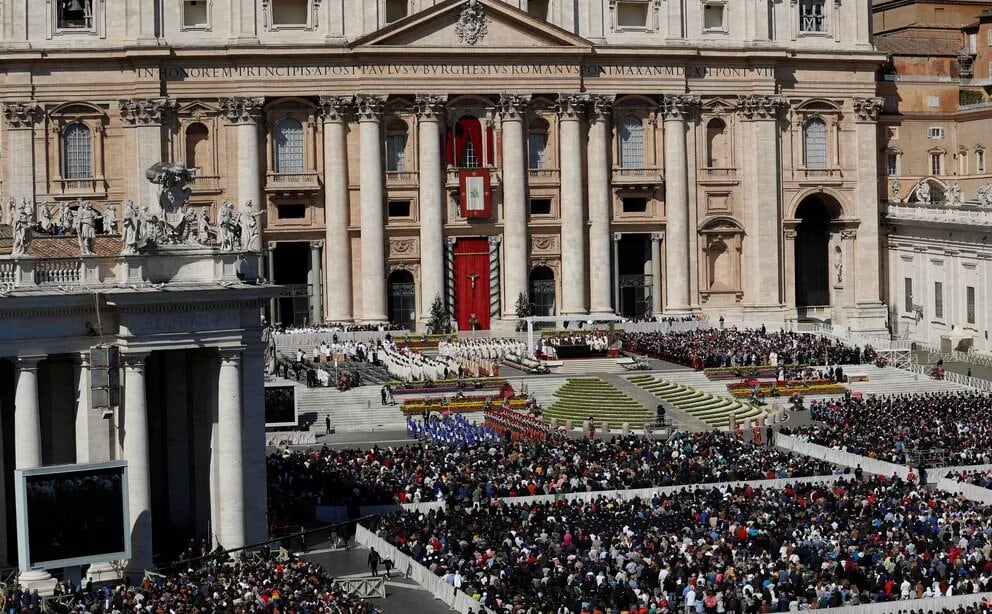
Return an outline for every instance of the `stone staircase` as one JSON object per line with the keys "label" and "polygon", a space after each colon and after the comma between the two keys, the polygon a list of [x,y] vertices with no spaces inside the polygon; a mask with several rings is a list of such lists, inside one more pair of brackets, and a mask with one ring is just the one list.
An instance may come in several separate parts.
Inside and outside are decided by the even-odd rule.
{"label": "stone staircase", "polygon": [[563,361],[563,366],[552,368],[552,374],[560,374],[581,375],[603,373],[621,373],[626,372],[624,368],[617,364],[617,358],[590,358],[586,359],[572,359]]}
{"label": "stone staircase", "polygon": [[267,377],[266,383],[285,385],[295,385],[298,411],[302,423],[309,423],[311,430],[322,435],[325,430],[325,418],[330,416],[332,427],[338,432],[371,432],[405,430],[406,426],[405,418],[400,410],[399,406],[382,406],[379,386],[363,386],[343,392],[327,387],[308,388],[303,384],[281,378]]}

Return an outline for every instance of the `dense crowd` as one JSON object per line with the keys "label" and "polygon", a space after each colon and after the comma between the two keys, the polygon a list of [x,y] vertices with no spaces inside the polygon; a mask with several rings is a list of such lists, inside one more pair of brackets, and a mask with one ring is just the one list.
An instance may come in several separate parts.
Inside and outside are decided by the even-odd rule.
{"label": "dense crowd", "polygon": [[817,444],[893,463],[913,464],[913,458],[941,457],[937,462],[950,466],[986,464],[992,461],[992,395],[973,392],[953,392],[887,396],[851,397],[811,403],[811,417],[823,424],[797,428],[791,431]]}
{"label": "dense crowd", "polygon": [[662,333],[625,333],[624,338],[624,349],[630,351],[697,368],[732,367],[752,365],[829,365],[870,363],[876,359],[876,354],[870,346],[863,348],[849,346],[834,340],[812,334],[789,332],[769,332],[763,327],[759,329],[701,329],[689,331]]}
{"label": "dense crowd", "polygon": [[[166,575],[151,574],[134,587],[128,584],[95,586],[91,583],[84,586],[59,585],[57,599],[47,605],[53,611],[118,612],[136,611],[185,613],[202,612],[332,612],[344,614],[381,614],[380,609],[335,587],[332,579],[319,565],[291,557],[277,557],[264,553],[231,565],[218,565],[213,561],[193,567],[182,566],[180,571]],[[7,589],[2,598],[4,612],[37,612],[42,602],[36,591],[25,591],[18,586]]]}
{"label": "dense crowd", "polygon": [[559,500],[544,504],[514,505],[512,501],[495,501],[483,507],[393,514],[372,521],[372,530],[448,582],[497,611],[568,613],[603,611],[680,610],[702,612],[768,612],[975,593],[992,588],[992,517],[989,510],[953,496],[932,492],[894,477],[820,484],[798,484],[781,488],[706,488],[625,501],[602,498],[589,502]]}
{"label": "dense crowd", "polygon": [[968,483],[985,488],[992,489],[992,470],[985,470],[983,471],[973,471],[951,472],[946,475],[947,478],[956,480],[961,483]]}
{"label": "dense crowd", "polygon": [[310,325],[291,325],[285,326],[277,324],[274,333],[279,334],[322,333],[359,332],[379,332],[405,330],[401,326],[390,323],[364,324],[343,323],[326,323],[318,325],[316,324]]}
{"label": "dense crowd", "polygon": [[285,451],[268,457],[268,479],[272,493],[291,493],[315,504],[374,505],[441,500],[482,502],[491,498],[637,488],[698,483],[830,475],[833,467],[821,461],[739,441],[725,433],[680,433],[665,441],[632,436],[607,440],[561,439],[539,445],[529,441],[488,443],[457,448],[426,444],[407,447],[339,450]]}

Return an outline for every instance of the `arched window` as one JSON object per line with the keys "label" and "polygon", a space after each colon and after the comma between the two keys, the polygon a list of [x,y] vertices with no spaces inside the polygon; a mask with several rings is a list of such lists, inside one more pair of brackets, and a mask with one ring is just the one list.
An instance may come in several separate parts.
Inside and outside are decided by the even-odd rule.
{"label": "arched window", "polygon": [[201,175],[212,175],[212,153],[210,149],[210,137],[208,128],[202,123],[197,122],[188,126],[186,130],[186,157],[185,162],[187,167],[198,168]]}
{"label": "arched window", "polygon": [[73,123],[64,130],[63,137],[63,158],[64,164],[63,173],[64,179],[87,179],[92,177],[92,146],[91,131],[86,125],[79,123]]}
{"label": "arched window", "polygon": [[407,171],[406,153],[408,134],[407,124],[401,120],[397,119],[389,124],[387,129],[386,144],[386,170],[393,172]]}
{"label": "arched window", "polygon": [[555,315],[555,303],[556,293],[554,272],[546,266],[537,266],[531,272],[529,282],[530,298],[532,302],[532,313],[536,316],[550,316]]}
{"label": "arched window", "polygon": [[804,145],[805,165],[807,169],[828,169],[827,135],[827,128],[826,124],[822,119],[814,117],[806,121],[803,128],[804,138]]}
{"label": "arched window", "polygon": [[709,121],[707,125],[707,167],[714,168],[726,168],[730,166],[727,152],[728,148],[726,123],[722,119],[716,118]]}
{"label": "arched window", "polygon": [[528,157],[530,169],[544,169],[549,167],[548,146],[548,125],[546,121],[542,119],[536,119],[529,125],[528,142]]}
{"label": "arched window", "polygon": [[619,125],[620,151],[620,161],[622,167],[636,169],[644,167],[644,130],[641,118],[635,115],[627,115],[621,121]]}
{"label": "arched window", "polygon": [[275,173],[302,173],[304,169],[304,140],[302,124],[297,120],[290,117],[282,120],[277,124],[275,138]]}
{"label": "arched window", "polygon": [[[447,156],[449,164],[456,167],[471,168],[484,166],[484,152],[482,134],[482,126],[479,119],[469,115],[458,118],[453,130],[448,132],[447,143]],[[491,130],[487,130],[490,146],[492,143],[492,135]],[[491,161],[491,152],[489,157]]]}

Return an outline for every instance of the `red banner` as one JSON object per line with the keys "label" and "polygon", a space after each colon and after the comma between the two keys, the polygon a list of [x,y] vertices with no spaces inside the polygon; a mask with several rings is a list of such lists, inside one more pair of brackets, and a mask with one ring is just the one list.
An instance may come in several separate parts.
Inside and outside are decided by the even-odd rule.
{"label": "red banner", "polygon": [[459,171],[459,178],[461,215],[466,218],[487,219],[491,216],[491,178],[488,170],[480,169],[472,169]]}

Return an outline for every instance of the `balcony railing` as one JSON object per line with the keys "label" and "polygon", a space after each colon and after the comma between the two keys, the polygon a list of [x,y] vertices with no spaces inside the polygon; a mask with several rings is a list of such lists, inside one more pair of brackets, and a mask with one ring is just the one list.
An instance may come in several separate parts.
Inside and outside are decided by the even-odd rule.
{"label": "balcony railing", "polygon": [[35,266],[35,280],[38,285],[62,285],[66,286],[79,285],[81,278],[81,271],[82,263],[80,259],[52,259],[38,260]]}
{"label": "balcony railing", "polygon": [[216,175],[198,175],[193,180],[191,187],[193,193],[215,193],[220,192],[220,177]]}
{"label": "balcony railing", "polygon": [[66,179],[58,178],[55,180],[56,188],[60,194],[69,195],[101,195],[105,193],[104,184],[103,179],[92,178],[74,179]]}
{"label": "balcony railing", "polygon": [[823,183],[841,183],[843,180],[843,172],[838,168],[815,169],[809,168],[799,168],[796,172],[796,179],[802,183],[812,183],[816,184]]}
{"label": "balcony railing", "polygon": [[387,187],[393,187],[416,186],[419,184],[419,173],[416,171],[386,171],[386,181]]}
{"label": "balcony railing", "polygon": [[992,208],[968,205],[960,206],[947,206],[942,204],[930,205],[924,205],[913,203],[889,203],[887,210],[887,218],[894,220],[909,220],[947,224],[992,227]]}
{"label": "balcony railing", "polygon": [[556,184],[560,182],[560,169],[542,168],[540,169],[528,169],[528,175],[529,183],[532,185]]}
{"label": "balcony railing", "polygon": [[14,285],[17,279],[17,273],[15,265],[13,262],[8,261],[6,262],[0,262],[0,290],[5,287]]}
{"label": "balcony railing", "polygon": [[468,168],[448,167],[446,177],[446,189],[455,189],[459,188],[459,172],[462,170],[487,170],[490,174],[491,185],[496,186],[500,184],[500,175],[495,167],[478,167]]}
{"label": "balcony railing", "polygon": [[319,189],[319,181],[317,172],[291,173],[276,173],[272,172],[267,174],[266,191],[301,190],[314,190]]}
{"label": "balcony railing", "polygon": [[612,174],[612,182],[614,186],[660,186],[664,181],[660,168],[614,168]]}
{"label": "balcony railing", "polygon": [[701,182],[720,184],[728,184],[737,182],[736,168],[730,167],[703,167],[700,172],[697,179]]}

